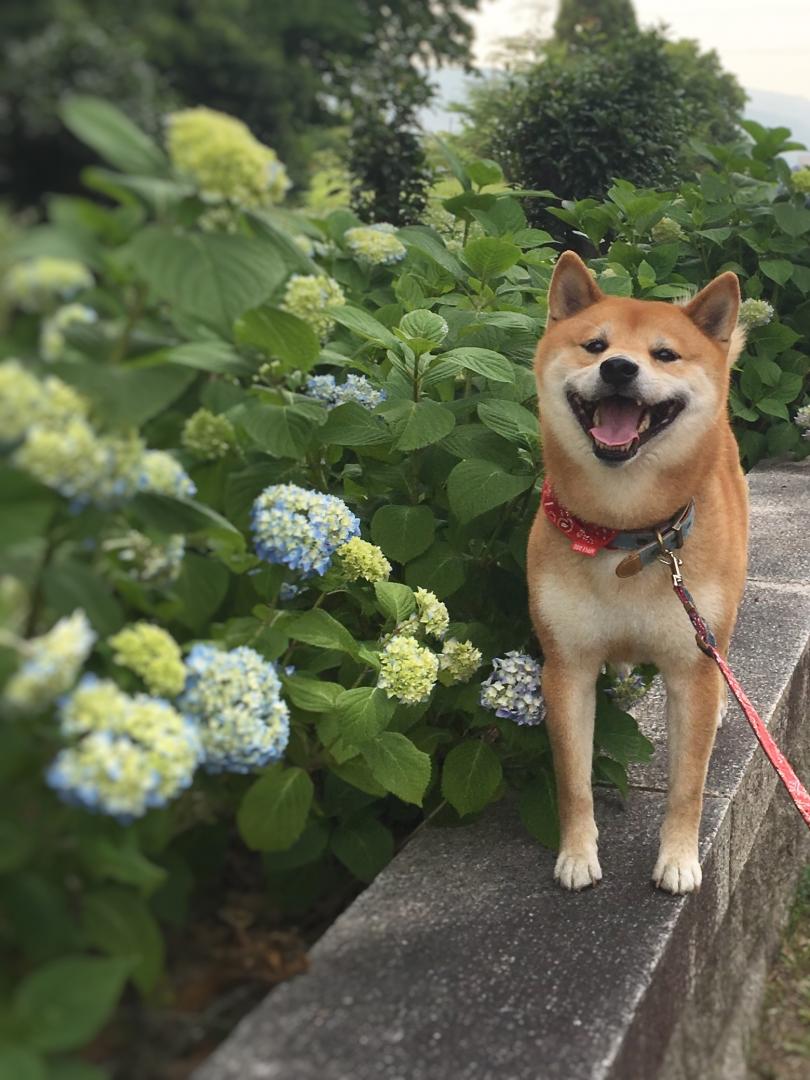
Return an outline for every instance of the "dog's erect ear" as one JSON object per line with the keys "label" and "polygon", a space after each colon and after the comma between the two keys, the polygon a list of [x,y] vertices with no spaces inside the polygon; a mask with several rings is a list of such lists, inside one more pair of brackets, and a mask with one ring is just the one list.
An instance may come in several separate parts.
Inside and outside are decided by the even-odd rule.
{"label": "dog's erect ear", "polygon": [[728,270],[716,278],[702,290],[684,307],[684,311],[703,333],[726,348],[736,327],[740,303],[740,290],[737,275]]}
{"label": "dog's erect ear", "polygon": [[574,251],[566,251],[561,254],[555,266],[548,292],[548,311],[549,321],[559,321],[569,318],[602,299],[603,295],[584,263]]}

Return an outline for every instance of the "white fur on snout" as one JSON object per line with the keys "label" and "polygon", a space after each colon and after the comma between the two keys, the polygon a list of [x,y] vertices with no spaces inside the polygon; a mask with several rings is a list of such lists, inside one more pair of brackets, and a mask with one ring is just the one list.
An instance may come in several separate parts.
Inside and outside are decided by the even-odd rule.
{"label": "white fur on snout", "polygon": [[555,866],[554,877],[563,888],[574,891],[578,891],[596,884],[602,877],[602,873],[598,859],[596,845],[592,844],[579,851],[575,851],[564,849],[560,851]]}
{"label": "white fur on snout", "polygon": [[683,852],[671,854],[662,848],[653,872],[653,880],[657,887],[673,894],[684,894],[699,891],[702,881],[702,871],[696,853],[689,853]]}

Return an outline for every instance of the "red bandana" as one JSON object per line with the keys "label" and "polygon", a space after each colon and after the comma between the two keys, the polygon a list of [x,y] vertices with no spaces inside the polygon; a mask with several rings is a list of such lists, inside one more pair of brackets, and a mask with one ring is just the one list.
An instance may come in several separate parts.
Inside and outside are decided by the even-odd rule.
{"label": "red bandana", "polygon": [[553,524],[570,538],[572,550],[588,556],[596,556],[601,549],[609,546],[621,530],[613,530],[584,522],[571,515],[569,511],[558,502],[547,479],[543,482],[541,501],[544,512]]}

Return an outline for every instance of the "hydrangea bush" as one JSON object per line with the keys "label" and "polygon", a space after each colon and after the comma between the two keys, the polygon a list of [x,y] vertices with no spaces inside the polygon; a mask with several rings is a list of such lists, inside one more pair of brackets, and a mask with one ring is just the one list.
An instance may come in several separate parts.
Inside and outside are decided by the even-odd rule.
{"label": "hydrangea bush", "polygon": [[[543,480],[531,359],[546,316],[545,297],[557,249],[549,233],[532,227],[492,162],[453,163],[462,191],[444,201],[457,226],[448,237],[426,225],[370,229],[346,209],[318,218],[278,206],[286,187],[282,164],[240,124],[204,109],[171,118],[165,151],[104,102],[72,97],[64,106],[65,121],[105,162],[84,177],[106,199],[59,197],[51,221],[16,240],[1,285],[0,426],[3,574],[0,578],[0,757],[5,797],[0,819],[0,890],[7,968],[23,975],[3,1025],[20,1073],[36,1075],[95,1035],[129,981],[149,996],[166,982],[160,927],[188,919],[235,852],[251,866],[273,909],[302,911],[353,880],[370,881],[420,821],[464,823],[511,791],[531,835],[551,847],[558,839],[553,777],[542,699],[542,672],[528,618],[524,579],[526,539]],[[617,189],[609,206],[561,207],[598,246],[594,267],[606,289],[667,297],[716,273],[717,222],[705,181],[682,199]],[[752,346],[741,363],[738,394],[747,394],[746,364],[784,400],[804,359],[778,292],[747,277]],[[651,750],[624,707],[644,689],[633,676],[604,674],[598,694],[595,776],[625,791],[627,765]],[[745,198],[771,200],[746,232],[751,243],[778,220],[804,230],[803,195],[751,175]],[[81,1025],[66,1001],[76,983],[93,1002],[93,1024]],[[762,399],[740,423],[770,446]],[[791,289],[803,282],[799,248],[791,256]],[[797,434],[785,448],[807,446],[789,416],[778,421]],[[735,195],[735,215],[748,215],[749,202]]]}

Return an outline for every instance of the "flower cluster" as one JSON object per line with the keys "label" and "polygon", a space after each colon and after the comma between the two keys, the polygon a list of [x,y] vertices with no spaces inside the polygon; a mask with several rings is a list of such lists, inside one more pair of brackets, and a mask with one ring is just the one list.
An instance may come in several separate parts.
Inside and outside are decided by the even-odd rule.
{"label": "flower cluster", "polygon": [[484,708],[494,712],[497,717],[511,720],[520,726],[533,726],[541,723],[546,712],[541,690],[541,667],[538,661],[525,654],[512,650],[504,656],[493,660],[493,672],[481,685],[480,703]]}
{"label": "flower cluster", "polygon": [[658,244],[672,243],[681,240],[685,238],[685,234],[680,224],[672,218],[665,216],[653,225],[650,232],[651,239]]}
{"label": "flower cluster", "polygon": [[128,696],[113,683],[87,675],[60,709],[61,730],[65,736],[80,736],[77,742],[61,751],[47,772],[47,781],[66,802],[113,816],[124,823],[141,816],[150,808],[163,806],[190,785],[201,758],[201,745],[195,726],[165,701],[142,694]]}
{"label": "flower cluster", "polygon": [[6,684],[3,695],[6,704],[21,711],[34,712],[43,709],[73,685],[96,640],[96,636],[84,612],[79,609],[69,616],[61,618],[46,634],[21,644],[22,663]]}
{"label": "flower cluster", "polygon": [[436,683],[439,667],[439,660],[430,649],[419,644],[415,638],[405,634],[393,636],[385,645],[380,656],[381,665],[377,686],[384,690],[389,698],[394,698],[406,704],[415,704],[426,700],[430,695]]}
{"label": "flower cluster", "polygon": [[183,690],[186,675],[180,648],[170,634],[159,626],[142,621],[124,628],[108,640],[114,651],[113,658],[116,663],[131,670],[142,679],[150,693],[161,696],[175,697]]}
{"label": "flower cluster", "polygon": [[379,547],[357,537],[353,538],[337,549],[336,554],[342,574],[348,581],[363,580],[370,582],[387,581],[391,572],[391,565]]}
{"label": "flower cluster", "polygon": [[52,362],[59,360],[63,354],[66,342],[66,333],[72,326],[88,325],[96,322],[98,318],[97,313],[90,307],[77,303],[73,303],[61,307],[49,317],[43,320],[40,332],[40,354],[45,361]]}
{"label": "flower cluster", "polygon": [[769,302],[759,299],[745,299],[740,306],[738,319],[740,324],[746,328],[750,329],[770,323],[774,315],[774,308]]}
{"label": "flower cluster", "polygon": [[72,418],[86,416],[88,405],[85,399],[60,379],[52,375],[41,380],[28,371],[17,361],[11,359],[0,364],[0,442],[14,443],[23,437],[28,429],[36,424],[55,426],[63,425]]}
{"label": "flower cluster", "polygon": [[110,537],[103,542],[103,549],[111,554],[124,571],[134,580],[146,585],[162,586],[172,584],[180,574],[185,553],[185,537],[181,534],[172,534],[163,541],[159,542],[136,530],[131,530],[122,535]]}
{"label": "flower cluster", "polygon": [[267,487],[254,502],[251,517],[251,526],[256,552],[264,561],[285,565],[305,577],[325,573],[336,550],[354,537],[359,536],[359,521],[342,500],[336,497],[304,489],[291,483]]}
{"label": "flower cluster", "polygon": [[205,460],[217,460],[224,457],[235,446],[236,440],[235,430],[227,417],[214,414],[207,409],[201,407],[185,422],[181,437],[182,445],[195,455]]}
{"label": "flower cluster", "polygon": [[648,683],[640,673],[631,669],[620,669],[610,672],[611,683],[606,689],[607,696],[621,709],[627,711],[647,694],[649,687]]}
{"label": "flower cluster", "polygon": [[140,491],[169,496],[179,499],[192,498],[196,493],[196,486],[176,459],[170,453],[163,451],[147,450],[142,453],[137,463],[136,491]]}
{"label": "flower cluster", "polygon": [[308,322],[321,339],[325,340],[334,326],[334,320],[329,313],[329,309],[346,304],[346,298],[339,284],[332,278],[324,274],[316,275],[306,275],[294,274],[290,278],[285,290],[281,305],[282,309]]}
{"label": "flower cluster", "polygon": [[804,438],[810,438],[810,403],[798,409],[794,417],[794,421],[797,426],[804,431]]}
{"label": "flower cluster", "polygon": [[442,672],[446,672],[452,682],[457,683],[468,682],[481,665],[482,661],[482,653],[469,641],[461,641],[451,638],[444,641],[441,653],[439,657],[439,667]]}
{"label": "flower cluster", "polygon": [[306,385],[307,395],[322,402],[330,409],[347,402],[354,402],[369,410],[374,408],[386,400],[386,392],[382,389],[375,389],[365,376],[350,373],[342,384],[337,384],[334,375],[319,375],[308,377]]}
{"label": "flower cluster", "polygon": [[196,644],[187,657],[187,679],[185,691],[179,701],[179,707],[199,724],[206,771],[214,773],[226,771],[242,773],[251,772],[281,757],[289,739],[289,711],[281,695],[281,685],[273,665],[246,645],[224,653],[209,644]]}
{"label": "flower cluster", "polygon": [[796,192],[806,195],[810,195],[810,167],[805,166],[794,171],[791,175],[791,185]]}
{"label": "flower cluster", "polygon": [[374,265],[388,265],[398,263],[405,257],[407,250],[396,235],[396,228],[386,222],[372,225],[356,227],[347,230],[344,235],[344,240],[351,253],[361,261]]}
{"label": "flower cluster", "polygon": [[94,280],[88,269],[79,261],[49,256],[41,256],[13,265],[3,280],[2,291],[11,302],[26,312],[38,313],[47,311],[60,301],[69,300],[85,289],[92,287]]}
{"label": "flower cluster", "polygon": [[170,157],[175,168],[192,179],[205,202],[228,202],[245,207],[262,207],[282,201],[290,185],[285,168],[273,150],[259,142],[244,123],[226,114],[202,107],[173,112],[168,118],[167,143]]}
{"label": "flower cluster", "polygon": [[443,638],[447,631],[449,624],[449,617],[446,605],[437,598],[434,593],[420,587],[415,590],[415,596],[417,608],[417,617],[424,633],[439,640]]}

